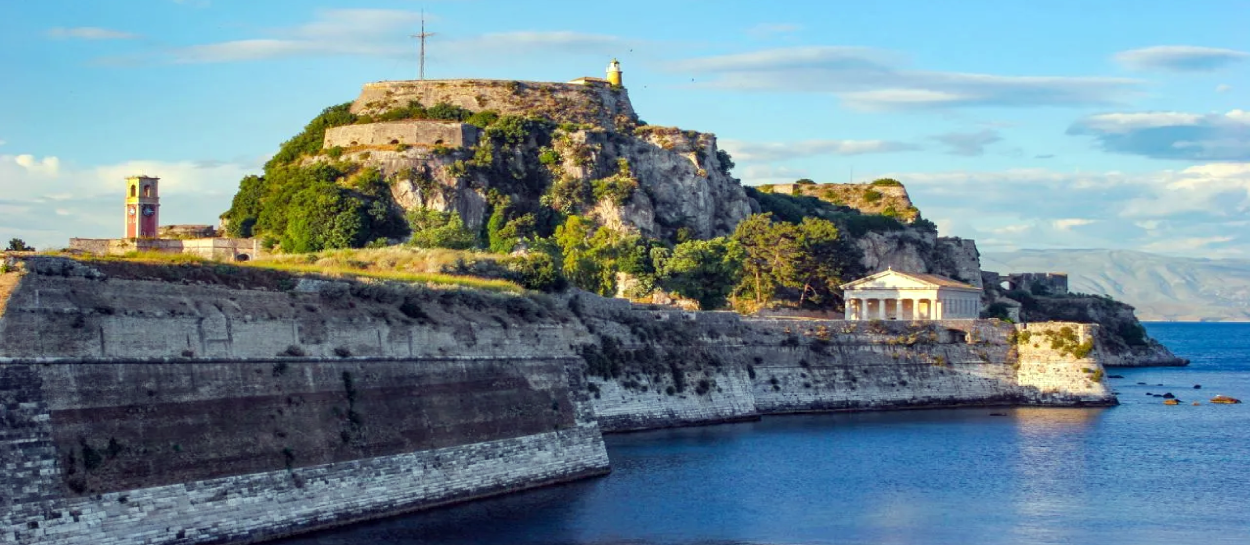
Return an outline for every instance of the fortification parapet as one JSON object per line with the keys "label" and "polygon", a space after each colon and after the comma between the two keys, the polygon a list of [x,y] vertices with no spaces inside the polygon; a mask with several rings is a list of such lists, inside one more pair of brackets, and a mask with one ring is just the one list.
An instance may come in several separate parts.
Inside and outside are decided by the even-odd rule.
{"label": "fortification parapet", "polygon": [[339,147],[348,148],[363,146],[392,146],[396,145],[443,146],[450,148],[471,147],[477,145],[479,130],[476,126],[463,123],[428,120],[409,120],[403,121],[369,123],[335,127],[326,129],[323,148]]}
{"label": "fortification parapet", "polygon": [[1038,295],[1061,296],[1069,293],[1068,275],[1064,273],[1046,272],[1033,272],[1029,273],[1008,274],[1006,280],[1008,290],[1023,290]]}
{"label": "fortification parapet", "polygon": [[440,103],[446,103],[472,111],[493,110],[503,115],[540,116],[562,123],[585,123],[613,130],[621,126],[631,126],[638,121],[625,88],[617,86],[586,85],[571,83],[516,81],[477,79],[455,79],[457,80],[389,81],[367,83],[351,108],[353,114],[375,116],[393,108],[402,107],[415,100],[428,107]]}

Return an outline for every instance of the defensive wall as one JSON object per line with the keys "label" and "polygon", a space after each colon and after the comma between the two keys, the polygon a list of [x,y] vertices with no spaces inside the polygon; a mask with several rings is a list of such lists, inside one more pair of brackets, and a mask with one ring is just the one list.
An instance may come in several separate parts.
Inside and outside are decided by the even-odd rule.
{"label": "defensive wall", "polygon": [[470,147],[477,145],[479,128],[469,124],[454,122],[423,120],[382,122],[334,127],[326,130],[324,140],[324,148],[340,147],[347,148],[362,146],[391,146],[398,145],[445,146],[449,148]]}
{"label": "defensive wall", "polygon": [[[1116,401],[1102,383],[1097,347],[1080,348],[1090,337],[1090,326],[1059,324],[1016,326],[995,321],[903,322],[749,319],[727,312],[691,312],[639,306],[582,293],[556,297],[503,295],[292,277],[275,271],[215,265],[152,266],[120,261],[90,262],[39,256],[10,257],[0,285],[13,285],[0,320],[0,517],[0,541],[19,543],[217,543],[254,541],[385,515],[604,473],[609,467],[600,432],[715,423],[789,412],[1007,405],[1109,405]],[[1052,328],[1065,344],[1048,342]]]}
{"label": "defensive wall", "polygon": [[[571,304],[598,342],[584,353],[595,412],[603,431],[625,431],[750,419],[763,415],[795,412],[1018,405],[1045,406],[1104,406],[1118,403],[1104,382],[1092,324],[1012,324],[995,320],[897,321],[853,321],[738,317],[737,313],[652,310],[628,302],[583,296]],[[1031,331],[1032,343],[1020,346],[1021,331]]]}
{"label": "defensive wall", "polygon": [[351,112],[358,115],[377,115],[393,108],[406,106],[410,101],[416,101],[428,107],[442,102],[472,111],[493,110],[503,115],[540,116],[559,122],[588,124],[610,129],[636,123],[638,118],[623,87],[566,83],[473,79],[452,80],[418,80],[373,82],[365,85],[360,96],[352,103]]}
{"label": "defensive wall", "polygon": [[70,238],[68,249],[98,255],[122,255],[132,252],[151,252],[188,254],[214,260],[243,261],[267,255],[267,251],[262,247],[259,239],[214,238],[170,239],[161,238],[155,239],[98,239]]}

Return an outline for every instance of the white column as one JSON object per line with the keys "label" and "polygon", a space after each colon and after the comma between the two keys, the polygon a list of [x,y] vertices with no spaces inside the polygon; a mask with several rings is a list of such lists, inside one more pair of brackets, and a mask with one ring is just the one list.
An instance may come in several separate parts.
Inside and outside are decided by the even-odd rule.
{"label": "white column", "polygon": [[887,319],[886,308],[886,298],[878,298],[878,319],[884,320]]}
{"label": "white column", "polygon": [[848,321],[853,319],[853,306],[854,299],[850,298],[844,297],[844,320],[848,320]]}

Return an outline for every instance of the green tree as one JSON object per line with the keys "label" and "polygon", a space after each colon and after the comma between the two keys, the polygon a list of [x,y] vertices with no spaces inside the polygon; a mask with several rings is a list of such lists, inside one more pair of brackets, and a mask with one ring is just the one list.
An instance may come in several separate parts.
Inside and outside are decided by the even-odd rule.
{"label": "green tree", "polygon": [[25,243],[25,241],[19,238],[12,238],[8,244],[7,251],[35,251],[35,248],[30,246]]}
{"label": "green tree", "polygon": [[661,284],[667,289],[683,296],[697,300],[704,311],[724,307],[728,296],[742,279],[744,253],[742,247],[734,240],[721,237],[709,240],[694,240],[676,245],[671,253],[653,250]]}
{"label": "green tree", "polygon": [[819,307],[828,306],[833,302],[847,272],[856,269],[858,264],[858,254],[850,249],[834,223],[826,220],[808,217],[797,226],[797,231],[795,261],[792,266],[793,274],[790,287],[801,289],[798,303],[800,307],[809,299]]}
{"label": "green tree", "polygon": [[410,244],[419,247],[428,248],[469,249],[475,247],[477,242],[476,237],[464,224],[460,216],[457,212],[446,213],[435,210],[424,209],[411,211],[408,216],[412,231]]}
{"label": "green tree", "polygon": [[757,305],[772,299],[778,286],[791,283],[794,275],[793,267],[799,248],[796,239],[797,228],[793,223],[773,223],[771,213],[753,215],[739,223],[732,237],[741,247],[744,253],[743,262],[743,279],[738,289],[739,294],[751,296]]}

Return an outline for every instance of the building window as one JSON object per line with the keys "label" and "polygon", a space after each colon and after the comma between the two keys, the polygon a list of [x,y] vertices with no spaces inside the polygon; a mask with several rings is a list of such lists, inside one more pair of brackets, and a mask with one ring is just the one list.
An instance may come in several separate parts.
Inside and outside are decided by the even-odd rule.
{"label": "building window", "polygon": [[130,188],[130,197],[135,197],[137,193],[137,187],[133,185]]}
{"label": "building window", "polygon": [[146,197],[151,197],[152,190],[151,185],[146,185],[145,183],[143,190],[143,196]]}

